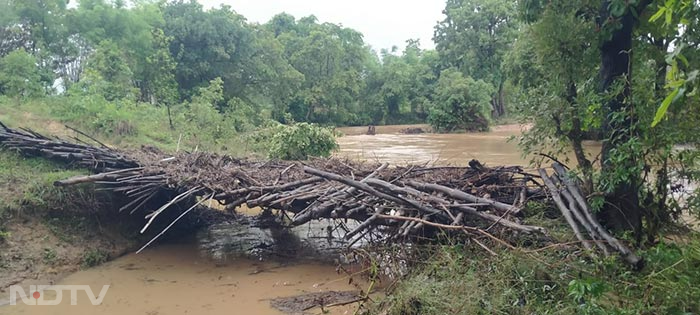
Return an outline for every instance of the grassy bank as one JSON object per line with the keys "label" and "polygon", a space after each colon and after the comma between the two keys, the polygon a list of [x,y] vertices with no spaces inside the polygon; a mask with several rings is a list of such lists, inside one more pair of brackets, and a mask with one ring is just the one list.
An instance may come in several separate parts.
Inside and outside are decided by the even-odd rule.
{"label": "grassy bank", "polygon": [[398,284],[371,312],[394,315],[423,314],[630,314],[700,314],[700,287],[697,282],[700,277],[700,234],[690,233],[681,238],[664,238],[663,242],[639,252],[646,260],[646,266],[641,272],[631,271],[614,257],[592,261],[585,253],[569,248],[552,249],[536,252],[514,251],[505,249],[498,251],[498,256],[492,256],[477,247],[467,248],[461,245],[448,245],[421,249],[416,269]]}
{"label": "grassy bank", "polygon": [[43,133],[67,137],[78,135],[64,125],[76,128],[87,133],[105,143],[121,148],[139,148],[143,146],[152,146],[171,153],[178,149],[186,151],[202,150],[216,152],[225,152],[231,155],[238,156],[255,154],[259,150],[252,134],[236,132],[234,126],[225,124],[224,117],[212,108],[178,105],[172,108],[171,115],[173,126],[171,127],[167,108],[125,100],[108,102],[100,96],[86,96],[77,97],[58,96],[25,100],[18,105],[11,99],[0,96],[0,121],[13,128],[24,127]]}
{"label": "grassy bank", "polygon": [[61,166],[41,158],[27,158],[13,152],[0,150],[0,216],[7,216],[20,215],[24,212],[32,213],[37,210],[49,207],[58,207],[67,206],[77,200],[89,198],[89,192],[82,190],[65,190],[53,186],[54,181],[87,173],[87,171],[67,169]]}
{"label": "grassy bank", "polygon": [[101,263],[111,258],[120,256],[133,246],[130,235],[115,224],[102,224],[111,214],[104,205],[108,204],[110,196],[100,195],[86,187],[78,187],[70,189],[61,189],[53,186],[53,181],[87,173],[82,170],[69,169],[41,158],[27,158],[13,152],[0,150],[0,292],[4,292],[10,285],[24,285],[38,283],[50,283],[81,268],[90,267]]}

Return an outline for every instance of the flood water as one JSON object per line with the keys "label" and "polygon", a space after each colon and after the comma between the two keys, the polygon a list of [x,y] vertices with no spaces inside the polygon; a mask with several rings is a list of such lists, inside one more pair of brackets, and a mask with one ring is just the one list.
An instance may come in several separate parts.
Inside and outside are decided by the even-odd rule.
{"label": "flood water", "polygon": [[[527,125],[514,125],[493,126],[490,132],[453,134],[435,134],[431,133],[415,134],[401,134],[400,131],[406,126],[376,126],[377,135],[366,135],[367,127],[358,127],[338,128],[345,136],[338,138],[340,149],[339,155],[353,159],[386,162],[394,164],[420,164],[465,166],[472,159],[476,159],[485,164],[493,166],[506,165],[515,165],[528,166],[529,158],[523,157],[517,146],[517,141],[509,141],[510,138],[520,136]],[[600,148],[600,144],[593,142],[584,142],[585,146],[592,149]],[[411,125],[424,130],[430,130],[428,125]]]}
{"label": "flood water", "polygon": [[[55,306],[24,306],[21,301],[15,306],[0,307],[0,314],[6,315],[23,314],[54,314],[58,315],[81,314],[145,314],[150,315],[163,314],[285,314],[270,307],[269,299],[315,292],[357,290],[354,286],[348,284],[348,275],[337,273],[334,266],[326,264],[306,263],[301,264],[259,261],[243,258],[224,262],[213,260],[202,253],[194,243],[160,245],[147,250],[138,255],[131,254],[107,263],[101,266],[76,273],[62,280],[59,284],[72,284],[89,285],[96,296],[105,284],[110,285],[101,306],[92,306],[86,293],[80,292],[77,296],[77,306],[70,305],[70,291],[63,292],[63,302]],[[331,314],[351,314],[354,310],[352,306],[327,308]],[[56,298],[55,292],[47,289],[45,300],[50,301]],[[307,314],[322,314],[321,309],[310,309]]]}
{"label": "flood water", "polygon": [[[347,275],[337,273],[334,263],[282,263],[278,260],[267,260],[212,254],[212,249],[201,245],[201,237],[198,241],[155,246],[138,255],[130,254],[98,267],[78,272],[60,281],[59,285],[77,284],[90,285],[97,294],[105,283],[111,285],[102,305],[92,307],[85,293],[78,295],[78,306],[71,306],[68,292],[64,293],[64,302],[57,306],[0,306],[0,315],[21,314],[149,314],[284,314],[270,307],[269,299],[332,290],[339,291],[358,290],[356,286],[349,284]],[[399,131],[407,126],[378,126],[376,136],[363,135],[367,127],[339,128],[346,135],[338,139],[340,146],[339,155],[355,159],[388,162],[393,164],[426,163],[437,165],[466,165],[470,159],[477,159],[487,165],[527,165],[527,160],[522,157],[515,143],[508,142],[509,137],[520,135],[523,125],[495,126],[490,132],[463,134],[400,134]],[[210,238],[230,243],[215,245],[221,247],[237,247],[233,243],[240,239],[264,240],[267,234],[250,234],[248,229],[242,234],[214,229],[209,232]],[[330,314],[352,314],[356,305],[329,308]],[[315,308],[306,312],[310,314],[323,314],[322,310]]]}

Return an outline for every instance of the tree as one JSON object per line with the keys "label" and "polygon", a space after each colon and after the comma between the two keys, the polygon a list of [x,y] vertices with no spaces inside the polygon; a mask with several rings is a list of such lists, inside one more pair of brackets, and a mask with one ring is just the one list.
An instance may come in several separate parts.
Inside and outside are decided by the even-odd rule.
{"label": "tree", "polygon": [[494,89],[490,84],[480,80],[475,80],[469,77],[464,77],[460,71],[453,68],[442,71],[436,87],[434,105],[430,108],[429,113],[428,120],[434,129],[440,132],[467,131],[484,131],[488,129],[488,121],[490,106],[490,96]]}
{"label": "tree", "polygon": [[134,100],[138,99],[138,91],[133,84],[133,73],[129,66],[125,53],[114,43],[107,40],[100,44],[88,61],[83,78],[72,92],[96,94],[101,95],[108,101],[112,101],[126,98]]}
{"label": "tree", "polygon": [[292,24],[288,15],[275,17],[266,27],[273,32],[278,34],[277,38],[285,48],[285,56],[289,62],[304,78],[300,88],[291,98],[288,109],[295,121],[344,124],[351,124],[359,120],[358,112],[360,107],[357,101],[363,88],[363,75],[368,57],[368,51],[359,32],[330,23],[319,24],[314,16],[302,18]]}
{"label": "tree", "polygon": [[205,12],[202,6],[195,1],[185,2],[181,0],[166,4],[164,8],[165,26],[165,35],[172,38],[170,45],[170,52],[176,63],[175,78],[182,91],[184,96],[190,96],[198,87],[207,85],[209,81],[218,77],[223,80],[225,94],[229,97],[233,96],[242,97],[242,91],[256,76],[243,65],[252,57],[250,44],[252,40],[250,29],[245,25],[245,18],[239,15],[226,6]]}
{"label": "tree", "polygon": [[15,98],[18,106],[21,99],[38,95],[42,93],[42,87],[40,83],[41,77],[36,59],[23,49],[19,49],[8,54],[0,60],[0,91],[6,95]]}
{"label": "tree", "polygon": [[[633,232],[639,242],[646,233],[648,241],[653,242],[661,226],[682,211],[680,204],[673,202],[669,190],[671,174],[678,165],[678,174],[688,174],[684,169],[697,169],[697,150],[680,150],[675,146],[679,144],[691,145],[700,142],[698,135],[698,101],[690,98],[683,98],[688,107],[667,117],[673,124],[651,128],[658,105],[664,99],[663,86],[676,86],[673,73],[680,63],[667,66],[663,58],[670,43],[681,36],[679,30],[662,30],[645,22],[652,14],[646,9],[652,1],[586,1],[580,2],[531,0],[520,2],[522,16],[528,24],[518,39],[505,67],[523,91],[524,98],[533,107],[525,112],[535,119],[535,125],[523,143],[528,146],[546,143],[565,143],[573,147],[586,186],[591,194],[590,201],[599,210],[598,215],[609,228]],[[581,135],[589,130],[600,128],[603,146],[600,152],[601,170],[596,173],[581,147]],[[685,66],[692,65],[691,59],[681,57]],[[694,29],[688,28],[682,32],[695,33]],[[564,152],[566,147],[560,146],[558,153]],[[674,23],[672,14],[668,23]]]}
{"label": "tree", "polygon": [[517,100],[522,104],[519,110],[526,117],[535,123],[532,129],[526,131],[521,141],[526,154],[538,151],[550,156],[557,156],[566,151],[573,150],[577,163],[583,174],[585,191],[593,192],[593,165],[584,151],[583,142],[587,134],[599,128],[599,110],[596,87],[590,78],[595,77],[599,64],[598,41],[594,20],[597,14],[597,3],[593,1],[552,1],[541,7],[527,7],[530,2],[521,3],[522,16],[525,23],[511,51],[507,52],[504,70],[517,87],[524,91]]}
{"label": "tree", "polygon": [[443,12],[447,17],[436,26],[434,38],[437,50],[445,67],[455,67],[467,75],[490,83],[497,88],[492,96],[492,117],[499,117],[506,114],[504,83],[506,79],[501,67],[505,53],[509,50],[512,43],[515,38],[518,27],[516,19],[516,2],[509,0],[448,0]]}

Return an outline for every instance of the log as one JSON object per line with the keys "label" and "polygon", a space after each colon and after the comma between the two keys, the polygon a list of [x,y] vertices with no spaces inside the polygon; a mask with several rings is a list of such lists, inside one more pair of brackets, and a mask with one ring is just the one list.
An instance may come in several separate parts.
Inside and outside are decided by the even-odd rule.
{"label": "log", "polygon": [[117,179],[116,178],[115,174],[121,174],[133,171],[139,171],[144,169],[141,166],[136,168],[131,168],[125,169],[93,175],[83,176],[78,176],[63,180],[59,180],[54,182],[54,186],[62,187],[63,186],[74,185],[78,184],[105,180],[113,178]]}
{"label": "log", "polygon": [[435,214],[439,216],[446,217],[446,216],[436,209],[422,205],[415,201],[410,199],[397,197],[380,192],[365,183],[362,183],[351,179],[345,178],[336,174],[318,170],[305,166],[304,171],[308,173],[328,179],[340,182],[366,192],[377,197],[391,201],[397,204],[405,204],[422,211]]}
{"label": "log", "polygon": [[608,233],[606,229],[592,216],[589,206],[580,190],[572,181],[568,173],[561,164],[555,162],[552,166],[566,186],[569,191],[577,202],[587,220],[591,223],[593,227],[601,237],[607,241],[610,246],[617,250],[625,261],[636,269],[641,269],[644,265],[644,260],[635,254],[617,239]]}
{"label": "log", "polygon": [[544,169],[539,169],[539,172],[544,182],[550,190],[551,196],[557,206],[565,219],[572,229],[576,237],[583,245],[587,250],[592,250],[592,248],[588,241],[583,235],[579,228],[578,224],[574,219],[570,209],[566,205],[561,198],[559,194],[558,190],[556,186],[552,181],[549,176]]}
{"label": "log", "polygon": [[436,184],[423,183],[412,180],[408,180],[407,184],[419,190],[444,193],[450,197],[474,203],[482,203],[487,204],[502,212],[518,215],[521,210],[517,207],[496,201],[490,199],[478,197],[456,189]]}
{"label": "log", "polygon": [[[475,208],[463,205],[458,206],[454,205],[449,205],[450,202],[431,195],[426,196],[426,198],[432,201],[436,201],[442,204],[448,205],[448,207],[453,208],[465,213],[515,230],[526,233],[543,232],[543,228],[539,227],[523,225],[510,221],[501,217],[490,214],[477,211]],[[413,194],[418,191],[412,191],[403,187],[399,187],[384,181],[376,179],[370,179],[366,182],[371,185],[375,185],[392,191],[396,193]]]}

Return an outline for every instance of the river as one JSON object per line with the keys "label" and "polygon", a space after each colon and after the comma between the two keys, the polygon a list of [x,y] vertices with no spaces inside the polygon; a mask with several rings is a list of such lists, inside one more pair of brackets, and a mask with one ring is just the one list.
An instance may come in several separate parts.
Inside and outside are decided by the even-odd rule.
{"label": "river", "polygon": [[[53,314],[57,315],[86,314],[284,314],[270,306],[270,299],[328,290],[345,291],[359,289],[349,283],[347,274],[337,273],[334,265],[284,260],[267,261],[243,257],[225,258],[203,249],[202,240],[198,239],[180,243],[162,245],[150,248],[138,255],[130,254],[97,267],[78,272],[60,281],[60,285],[76,284],[89,285],[97,294],[105,283],[111,285],[101,306],[92,306],[84,293],[78,296],[78,306],[71,306],[68,297],[59,306],[31,306],[21,305],[0,307],[0,314]],[[519,135],[523,125],[494,126],[491,132],[463,134],[398,134],[399,130],[406,126],[379,126],[375,136],[363,135],[367,127],[339,128],[346,135],[339,138],[340,151],[336,154],[354,159],[373,160],[395,164],[418,163],[465,165],[472,159],[477,159],[488,165],[526,165],[527,161],[520,154],[515,143],[508,142],[509,137]],[[353,306],[331,307],[329,314],[353,314]],[[322,314],[323,310],[317,308],[308,311],[312,314]]]}

